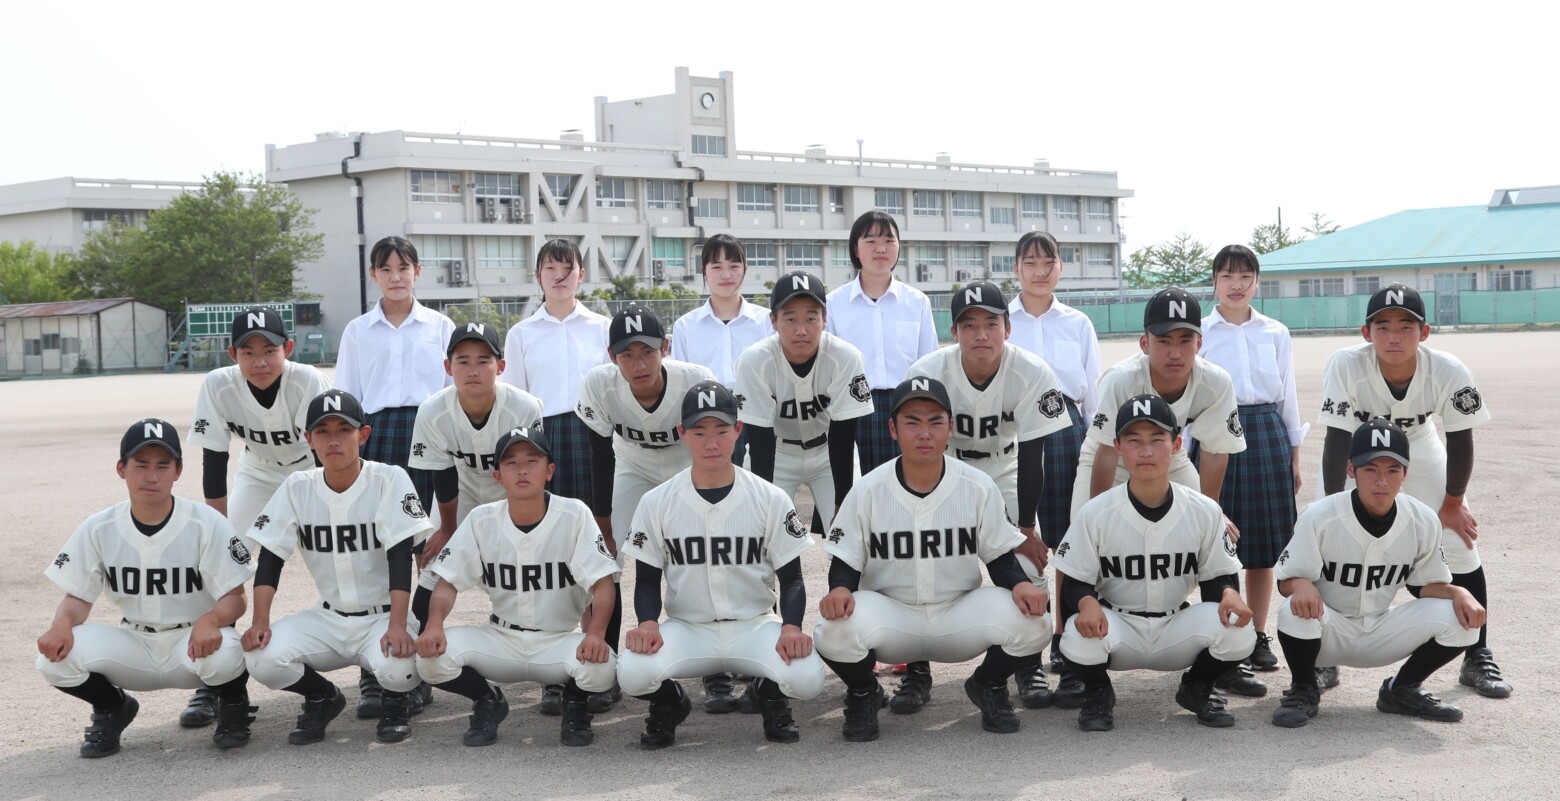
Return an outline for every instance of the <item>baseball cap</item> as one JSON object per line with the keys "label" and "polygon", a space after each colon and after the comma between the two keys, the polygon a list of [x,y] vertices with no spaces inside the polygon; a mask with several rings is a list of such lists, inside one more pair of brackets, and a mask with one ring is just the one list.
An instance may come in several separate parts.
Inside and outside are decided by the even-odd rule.
{"label": "baseball cap", "polygon": [[945,386],[939,381],[930,377],[915,376],[905,380],[896,387],[891,396],[891,418],[900,407],[911,400],[922,399],[931,401],[941,406],[951,414],[951,401]]}
{"label": "baseball cap", "polygon": [[738,404],[734,396],[728,388],[716,381],[708,380],[694,385],[685,395],[682,404],[682,426],[687,429],[705,418],[711,417],[728,424],[737,423]]}
{"label": "baseball cap", "polygon": [[615,356],[636,341],[658,350],[662,348],[666,335],[660,320],[651,310],[642,305],[634,303],[617,312],[612,318],[609,329],[609,349]]}
{"label": "baseball cap", "polygon": [[236,314],[231,324],[230,345],[237,350],[250,336],[257,335],[261,336],[272,345],[282,346],[289,338],[282,318],[274,309],[264,306],[253,306]]}
{"label": "baseball cap", "polygon": [[1416,290],[1401,283],[1394,282],[1380,289],[1372,295],[1367,305],[1366,323],[1380,313],[1391,310],[1403,310],[1421,322],[1426,320],[1426,310],[1421,296]]}
{"label": "baseball cap", "polygon": [[471,322],[464,325],[456,327],[449,340],[446,352],[448,358],[452,355],[456,347],[460,342],[468,340],[476,340],[484,342],[491,350],[496,358],[503,359],[503,347],[499,337],[499,331],[494,327],[480,322]]}
{"label": "baseball cap", "polygon": [[506,453],[513,445],[523,442],[529,443],[550,460],[552,456],[551,448],[540,425],[533,427],[517,427],[504,434],[498,441],[494,453],[495,462],[501,461]]}
{"label": "baseball cap", "polygon": [[1384,417],[1377,417],[1358,427],[1352,435],[1349,454],[1351,463],[1357,468],[1365,465],[1377,458],[1388,457],[1405,466],[1409,465],[1409,447],[1406,433],[1400,427]]}
{"label": "baseball cap", "polygon": [[981,280],[972,282],[954,291],[951,303],[951,320],[956,323],[967,310],[980,309],[1000,316],[1008,313],[1006,298],[1000,289],[992,282]]}
{"label": "baseball cap", "polygon": [[815,276],[805,271],[790,271],[781,276],[772,289],[770,309],[772,313],[778,313],[785,304],[798,297],[810,297],[826,308],[826,288],[823,282]]}
{"label": "baseball cap", "polygon": [[1117,411],[1115,427],[1115,433],[1118,438],[1132,422],[1147,421],[1174,435],[1178,435],[1181,430],[1174,412],[1166,401],[1159,395],[1144,393],[1129,398]]}
{"label": "baseball cap", "polygon": [[182,462],[182,452],[178,433],[172,423],[156,418],[146,418],[133,423],[126,431],[121,440],[120,451],[120,461],[124,461],[147,446],[158,445],[166,449],[178,462]]}
{"label": "baseball cap", "polygon": [[1176,287],[1170,287],[1156,293],[1147,304],[1144,315],[1144,328],[1149,335],[1160,336],[1177,329],[1186,329],[1201,333],[1201,316],[1199,301],[1183,289]]}
{"label": "baseball cap", "polygon": [[340,418],[355,428],[362,428],[366,416],[358,400],[351,394],[339,389],[332,389],[317,396],[309,404],[306,415],[306,430],[313,431],[323,421],[332,417]]}

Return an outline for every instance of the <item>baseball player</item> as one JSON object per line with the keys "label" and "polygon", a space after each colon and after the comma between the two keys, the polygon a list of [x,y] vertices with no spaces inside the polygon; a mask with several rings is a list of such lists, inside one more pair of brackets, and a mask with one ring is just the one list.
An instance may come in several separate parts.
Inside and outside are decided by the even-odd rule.
{"label": "baseball player", "polygon": [[[127,485],[129,498],[82,522],[43,574],[66,593],[49,628],[37,641],[37,666],[47,683],[92,705],[93,710],[79,754],[88,759],[118,754],[122,732],[135,718],[140,705],[126,690],[210,687],[218,700],[217,725],[212,740],[222,750],[247,744],[255,708],[249,705],[242,649],[233,625],[246,608],[243,585],[249,576],[250,553],[218,510],[173,497],[172,488],[182,471],[182,451],[174,425],[156,418],[135,422],[122,437],[117,472]],[[105,592],[124,615],[118,626],[85,622],[95,602]]]}
{"label": "baseball player", "polygon": [[[202,383],[187,444],[203,449],[202,483],[207,504],[227,516],[235,531],[245,531],[288,474],[315,466],[302,430],[308,401],[331,387],[325,375],[316,368],[288,360],[295,346],[279,314],[271,307],[253,306],[237,314],[232,321],[229,354],[236,364],[209,372]],[[211,724],[217,714],[217,699],[209,687],[198,687],[179,719],[181,727],[196,728]],[[231,492],[228,486],[229,445],[234,437],[244,442]]]}
{"label": "baseball player", "polygon": [[[609,355],[613,363],[590,369],[581,385],[576,413],[589,430],[592,455],[592,511],[609,546],[616,554],[614,532],[627,531],[642,496],[689,466],[689,453],[679,445],[679,402],[691,387],[714,376],[706,367],[665,358],[670,346],[659,318],[645,306],[632,304],[615,314],[609,326]],[[607,631],[608,644],[615,649],[619,646],[622,613],[620,589]],[[610,693],[592,695],[592,711],[605,711],[621,694],[615,686]]]}
{"label": "baseball player", "polygon": [[[1015,551],[1030,580],[1039,583],[1049,555],[1036,527],[1036,516],[1044,481],[1044,437],[1065,430],[1070,422],[1065,399],[1049,366],[1037,356],[1007,341],[1011,326],[1007,299],[994,283],[977,280],[955,291],[951,303],[951,333],[957,345],[926,354],[910,367],[908,375],[934,377],[948,390],[953,406],[952,454],[991,477],[1001,491],[1008,520],[1015,521],[1026,541]],[[931,677],[928,663],[911,663],[889,706],[895,713],[917,712],[930,698]],[[1023,664],[1017,673],[1022,703],[1032,709],[1051,705],[1051,694],[1037,656]]]}
{"label": "baseball player", "polygon": [[[1175,700],[1207,727],[1229,727],[1234,720],[1214,682],[1251,654],[1256,642],[1250,611],[1239,592],[1236,547],[1217,502],[1170,479],[1182,432],[1170,404],[1156,393],[1134,395],[1114,411],[1114,448],[1130,479],[1091,500],[1078,511],[1052,562],[1064,573],[1062,607],[1070,613],[1060,645],[1073,675],[1082,680],[1086,691],[1077,722],[1083,731],[1108,731],[1114,727],[1115,694],[1107,670],[1184,670]],[[1186,599],[1196,587],[1203,602],[1191,604]]]}
{"label": "baseball player", "polygon": [[[1320,697],[1315,665],[1385,666],[1407,658],[1396,674],[1384,681],[1377,695],[1377,710],[1445,722],[1461,721],[1462,711],[1432,696],[1421,683],[1479,640],[1486,610],[1467,589],[1455,585],[1444,555],[1443,523],[1432,508],[1401,491],[1420,464],[1409,459],[1415,444],[1401,426],[1380,417],[1359,426],[1351,435],[1345,472],[1357,485],[1351,493],[1333,493],[1309,505],[1299,517],[1294,535],[1275,568],[1279,589],[1287,599],[1278,610],[1278,638],[1294,680],[1271,719],[1275,725],[1288,728],[1304,726],[1317,714]],[[1415,599],[1393,606],[1394,599],[1405,584]]]}
{"label": "baseball player", "polygon": [[[1416,290],[1395,282],[1377,291],[1369,301],[1361,334],[1368,342],[1339,350],[1329,360],[1323,373],[1323,399],[1319,421],[1328,428],[1322,458],[1322,486],[1328,495],[1347,489],[1345,470],[1350,434],[1364,422],[1385,415],[1407,432],[1414,463],[1402,490],[1436,511],[1444,529],[1444,549],[1454,585],[1467,589],[1482,607],[1488,604],[1485,574],[1476,544],[1481,532],[1465,498],[1474,465],[1473,429],[1491,419],[1470,370],[1455,356],[1423,346],[1430,334],[1422,298]],[[1513,687],[1504,680],[1487,643],[1487,628],[1481,626],[1477,642],[1465,653],[1458,681],[1488,698],[1506,698]],[[1432,417],[1439,416],[1446,433],[1443,446]],[[1328,670],[1322,686],[1336,686],[1336,670]]]}
{"label": "baseball player", "polygon": [[[682,399],[679,435],[692,464],[646,495],[639,504],[621,554],[635,561],[637,627],[628,633],[617,676],[625,692],[651,702],[640,747],[653,750],[673,745],[676,727],[688,716],[692,703],[675,679],[729,671],[753,676],[767,741],[796,743],[800,736],[788,699],[810,700],[822,692],[823,667],[801,627],[807,601],[799,556],[812,545],[807,529],[785,492],[730,462],[741,428],[735,397],[717,381],[704,381],[690,388]],[[663,580],[667,619],[661,623]],[[779,616],[773,614],[777,578]]]}
{"label": "baseball player", "polygon": [[[358,400],[342,390],[331,390],[310,401],[305,435],[323,467],[290,475],[256,519],[247,537],[261,547],[256,571],[252,622],[242,639],[250,672],[265,686],[303,695],[303,710],[287,740],[296,746],[322,741],[327,724],[345,708],[342,691],[319,673],[355,665],[372,672],[383,689],[377,737],[382,742],[398,742],[410,735],[408,693],[418,687],[413,648],[414,633],[408,620],[414,540],[432,529],[405,469],[359,458],[359,452],[372,433]],[[314,580],[323,603],[271,623],[271,610],[284,562],[297,547]]]}
{"label": "baseball player", "polygon": [[[540,428],[516,427],[502,435],[490,456],[497,466],[494,475],[507,498],[475,508],[426,571],[437,577],[426,624],[417,642],[419,674],[439,687],[473,700],[471,724],[462,741],[469,747],[494,744],[498,725],[507,715],[510,707],[501,690],[489,681],[567,683],[563,694],[561,740],[565,746],[584,746],[594,741],[586,693],[608,691],[614,686],[616,661],[604,638],[618,568],[585,503],[544,491],[554,471],[550,446]],[[446,628],[444,624],[459,592],[481,586],[488,595],[492,610],[488,625]],[[588,604],[594,610],[585,633],[577,625]]]}
{"label": "baseball player", "polygon": [[[874,662],[963,661],[986,654],[964,686],[967,696],[980,710],[984,730],[1000,733],[1016,732],[1020,726],[1009,699],[1007,681],[1023,661],[1039,653],[1052,634],[1047,593],[1027,578],[1013,551],[1025,540],[1007,518],[1001,493],[987,474],[944,453],[955,428],[953,407],[946,389],[937,379],[918,376],[905,379],[893,392],[889,423],[903,455],[863,477],[846,497],[823,546],[831,556],[830,591],[819,604],[823,621],[813,631],[820,656],[846,683],[844,739],[859,743],[879,737],[878,710],[886,700],[874,672]],[[996,587],[982,587],[982,564]]]}

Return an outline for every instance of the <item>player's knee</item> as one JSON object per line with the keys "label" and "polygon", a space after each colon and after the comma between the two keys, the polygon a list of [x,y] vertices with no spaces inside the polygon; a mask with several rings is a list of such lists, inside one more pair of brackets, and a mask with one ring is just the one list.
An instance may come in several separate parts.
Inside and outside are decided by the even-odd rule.
{"label": "player's knee", "polygon": [[1292,598],[1286,598],[1279,606],[1277,612],[1278,630],[1283,633],[1301,639],[1320,639],[1322,631],[1322,622],[1318,619],[1308,619],[1302,618],[1295,614],[1292,608]]}
{"label": "player's knee", "polygon": [[236,678],[246,670],[246,657],[237,639],[224,638],[222,645],[214,652],[203,658],[193,661],[194,671],[203,683],[210,685],[223,684]]}
{"label": "player's knee", "polygon": [[855,616],[829,621],[820,621],[813,631],[814,648],[822,657],[839,662],[856,662],[866,657],[868,649],[861,643],[857,628],[853,623]]}
{"label": "player's knee", "polygon": [[36,664],[45,681],[50,685],[56,687],[67,687],[79,685],[85,678],[84,671],[69,657],[59,662],[51,662],[41,654],[36,657]]}
{"label": "player's knee", "polygon": [[416,657],[415,662],[416,672],[423,680],[435,685],[454,680],[458,677],[463,666],[447,652],[432,658]]}
{"label": "player's knee", "polygon": [[1068,660],[1081,665],[1094,665],[1106,663],[1109,659],[1109,653],[1106,641],[1102,638],[1088,638],[1079,633],[1076,626],[1076,615],[1069,620],[1060,642],[1061,651]]}
{"label": "player's knee", "polygon": [[650,694],[658,688],[661,681],[658,661],[652,657],[625,651],[617,663],[617,681],[624,693],[636,697]]}
{"label": "player's knee", "polygon": [[617,658],[610,654],[607,661],[601,663],[583,662],[578,662],[576,667],[571,671],[572,676],[579,687],[587,692],[604,692],[610,690],[614,683],[619,683]]}
{"label": "player's knee", "polygon": [[787,696],[796,700],[806,701],[814,699],[822,693],[825,677],[825,672],[821,659],[814,653],[805,659],[793,659],[784,677],[784,688]]}
{"label": "player's knee", "polygon": [[1256,643],[1256,634],[1253,626],[1249,622],[1244,626],[1219,626],[1209,650],[1211,655],[1225,661],[1237,661],[1249,657],[1254,650]]}

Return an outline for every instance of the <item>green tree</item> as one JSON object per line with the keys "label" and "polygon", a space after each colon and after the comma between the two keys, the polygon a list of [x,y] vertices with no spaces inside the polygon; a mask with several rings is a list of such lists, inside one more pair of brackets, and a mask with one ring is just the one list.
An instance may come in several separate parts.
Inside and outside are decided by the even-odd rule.
{"label": "green tree", "polygon": [[50,254],[31,241],[23,241],[19,243],[0,242],[0,303],[16,304],[48,302],[72,299],[75,295],[70,277],[70,256],[63,254]]}
{"label": "green tree", "polygon": [[1311,224],[1303,228],[1303,232],[1315,239],[1338,231],[1341,226],[1328,220],[1325,214],[1313,212]]}
{"label": "green tree", "polygon": [[1277,223],[1272,223],[1257,226],[1253,229],[1249,244],[1250,248],[1259,255],[1271,252],[1297,244],[1306,240],[1305,236],[1296,236],[1287,228]]}
{"label": "green tree", "polygon": [[446,307],[445,312],[458,327],[473,322],[481,323],[505,333],[512,324],[490,298],[481,298],[474,302],[454,304]]}
{"label": "green tree", "polygon": [[1192,239],[1190,234],[1182,232],[1169,242],[1156,246],[1149,246],[1138,250],[1129,257],[1124,274],[1124,281],[1132,288],[1156,288],[1170,286],[1192,287],[1206,285],[1210,279],[1212,254],[1203,242]]}

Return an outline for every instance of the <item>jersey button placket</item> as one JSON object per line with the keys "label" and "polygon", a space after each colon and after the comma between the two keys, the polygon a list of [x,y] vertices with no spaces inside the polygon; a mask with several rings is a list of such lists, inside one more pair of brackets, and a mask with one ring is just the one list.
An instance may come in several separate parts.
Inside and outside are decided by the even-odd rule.
{"label": "jersey button placket", "polygon": [[[916,593],[918,603],[925,604],[930,603],[936,592],[936,562],[922,554],[916,558]],[[930,505],[925,499],[920,499],[914,509],[912,536],[912,544],[919,540],[919,532],[931,527],[930,516],[928,512]]]}
{"label": "jersey button placket", "polygon": [[1154,556],[1163,550],[1162,535],[1159,524],[1153,524],[1146,529],[1144,538],[1145,544],[1144,562],[1145,578],[1145,611],[1165,611],[1168,607],[1165,603],[1163,582],[1156,580],[1152,569]]}
{"label": "jersey button placket", "polygon": [[709,540],[711,535],[725,530],[727,516],[718,505],[710,505],[705,514],[705,525],[706,549],[710,556],[707,572],[711,606],[716,618],[721,618],[733,616],[728,588],[728,573],[731,568],[721,569],[713,561],[713,544]]}

